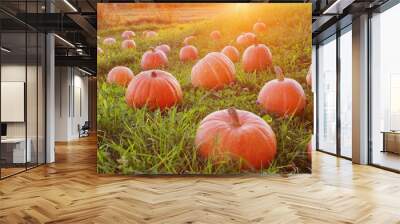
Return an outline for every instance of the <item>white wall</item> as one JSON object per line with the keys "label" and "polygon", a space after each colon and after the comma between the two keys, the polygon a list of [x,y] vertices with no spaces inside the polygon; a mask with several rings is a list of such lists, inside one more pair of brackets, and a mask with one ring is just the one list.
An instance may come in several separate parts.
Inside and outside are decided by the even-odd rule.
{"label": "white wall", "polygon": [[80,71],[75,68],[67,67],[56,67],[56,76],[55,107],[55,125],[56,129],[55,138],[56,141],[70,141],[79,138],[78,125],[83,125],[88,119],[88,78],[84,76]]}

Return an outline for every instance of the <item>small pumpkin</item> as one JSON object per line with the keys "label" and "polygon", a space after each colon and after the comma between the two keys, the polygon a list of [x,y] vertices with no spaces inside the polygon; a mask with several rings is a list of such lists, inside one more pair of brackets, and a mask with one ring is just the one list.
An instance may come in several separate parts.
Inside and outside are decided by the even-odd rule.
{"label": "small pumpkin", "polygon": [[116,66],[110,70],[107,76],[107,82],[110,83],[119,85],[125,87],[127,86],[134,76],[133,72],[128,67],[122,66]]}
{"label": "small pumpkin", "polygon": [[312,142],[311,139],[307,146],[307,157],[308,161],[312,161]]}
{"label": "small pumpkin", "polygon": [[245,72],[258,72],[266,69],[271,67],[272,65],[272,55],[269,48],[266,45],[262,44],[257,44],[257,43],[248,47],[244,52],[242,58],[242,65]]}
{"label": "small pumpkin", "polygon": [[236,160],[241,159],[244,163],[242,168],[251,168],[256,169],[267,168],[275,157],[277,152],[277,143],[275,134],[271,127],[260,117],[250,112],[233,108],[217,111],[208,115],[202,120],[196,133],[195,144],[201,157],[211,159],[217,162],[227,157]]}
{"label": "small pumpkin", "polygon": [[171,49],[170,49],[169,45],[165,44],[162,44],[158,46],[154,49],[156,50],[160,50],[164,52],[166,56],[167,55],[168,57],[168,53],[169,55]]}
{"label": "small pumpkin", "polygon": [[198,57],[198,52],[197,48],[192,45],[186,45],[180,49],[179,55],[179,59],[183,62],[196,60]]}
{"label": "small pumpkin", "polygon": [[234,63],[239,61],[240,59],[240,53],[236,47],[229,45],[230,46],[225,46],[221,52],[221,53],[225,54],[228,58],[230,58],[233,63],[234,61]]}
{"label": "small pumpkin", "polygon": [[223,88],[224,86],[234,82],[235,80],[235,68],[233,63],[228,57],[223,54],[219,52],[212,52],[208,54],[194,65],[191,72],[191,82],[194,87],[201,87],[207,89],[214,89],[214,90]]}
{"label": "small pumpkin", "polygon": [[105,52],[99,47],[97,47],[97,54],[102,54]]}
{"label": "small pumpkin", "polygon": [[124,40],[123,40],[121,44],[121,48],[124,49],[132,49],[136,48],[136,44],[134,40],[128,39]]}
{"label": "small pumpkin", "polygon": [[289,78],[285,78],[283,72],[281,68],[275,65],[275,72],[277,75],[277,79],[272,80],[268,82],[264,85],[259,93],[257,101],[265,111],[265,112],[273,114],[281,117],[299,114],[303,112],[306,104],[306,97],[304,91],[302,87],[296,80]]}
{"label": "small pumpkin", "polygon": [[179,83],[173,75],[165,71],[159,70],[148,70],[140,73],[132,79],[127,89],[125,97],[128,105],[133,108],[141,108],[146,106],[149,110],[154,110],[158,108],[162,110],[173,106],[177,104],[182,101],[182,91]]}
{"label": "small pumpkin", "polygon": [[306,79],[307,84],[310,86],[312,86],[312,76],[311,65],[310,67],[307,74]]}
{"label": "small pumpkin", "polygon": [[267,28],[265,24],[265,23],[258,21],[260,22],[256,22],[253,26],[253,31],[257,33],[261,33],[266,32]]}
{"label": "small pumpkin", "polygon": [[194,36],[187,36],[189,37],[185,37],[183,43],[185,45],[189,45],[193,43],[195,41],[196,37]]}
{"label": "small pumpkin", "polygon": [[243,47],[247,47],[251,45],[256,43],[257,39],[255,34],[250,32],[245,32],[247,33],[243,33],[237,37],[236,42],[239,46]]}
{"label": "small pumpkin", "polygon": [[148,31],[145,33],[145,37],[148,38],[156,37],[158,34],[157,32],[153,31]]}
{"label": "small pumpkin", "polygon": [[116,44],[116,42],[115,38],[109,37],[108,37],[104,39],[103,42],[104,45],[112,45]]}
{"label": "small pumpkin", "polygon": [[152,48],[151,49],[145,52],[142,57],[141,62],[141,67],[143,70],[147,70],[161,68],[167,67],[168,63],[168,59],[164,52],[159,50],[154,50],[156,49]]}
{"label": "small pumpkin", "polygon": [[210,34],[211,39],[215,41],[220,40],[222,37],[222,35],[220,31],[216,30],[214,32],[213,30]]}
{"label": "small pumpkin", "polygon": [[137,35],[132,31],[126,30],[128,31],[124,31],[121,35],[122,39],[130,39],[134,37],[135,36]]}

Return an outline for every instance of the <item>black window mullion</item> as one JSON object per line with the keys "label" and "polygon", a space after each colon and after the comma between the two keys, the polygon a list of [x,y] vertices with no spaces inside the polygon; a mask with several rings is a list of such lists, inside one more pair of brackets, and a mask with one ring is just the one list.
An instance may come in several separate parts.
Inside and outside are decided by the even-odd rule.
{"label": "black window mullion", "polygon": [[[28,62],[28,28],[26,22],[25,29],[25,79],[24,98],[25,98],[24,103],[24,111],[25,131],[25,170],[27,170],[27,157],[28,159],[27,152],[28,145],[27,138],[27,123],[28,125],[27,118],[27,78],[28,68],[27,70]],[[25,21],[27,21],[27,0],[25,2]]]}
{"label": "black window mullion", "polygon": [[[39,68],[39,34],[36,30],[36,60],[37,58],[36,63],[36,166],[40,165],[39,164]],[[39,1],[37,0],[36,3],[36,13],[39,13]]]}
{"label": "black window mullion", "polygon": [[316,141],[316,149],[319,149],[319,121],[318,123],[319,117],[319,45],[317,44],[315,49],[316,53],[316,68],[315,77],[316,95],[315,100],[316,105],[315,109],[316,109],[315,115],[316,117],[315,121],[316,129],[315,137]]}
{"label": "black window mullion", "polygon": [[339,29],[336,33],[336,152],[337,156],[341,157],[341,116],[340,112],[341,112],[340,108],[341,98],[341,92],[340,88],[341,80],[341,73],[340,44],[340,39],[341,33]]}

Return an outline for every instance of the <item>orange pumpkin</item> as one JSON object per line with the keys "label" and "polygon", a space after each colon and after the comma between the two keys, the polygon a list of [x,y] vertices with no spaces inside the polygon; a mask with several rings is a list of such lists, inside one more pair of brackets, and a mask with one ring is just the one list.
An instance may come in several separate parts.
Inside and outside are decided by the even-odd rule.
{"label": "orange pumpkin", "polygon": [[307,146],[307,159],[310,161],[312,161],[312,142],[311,139]]}
{"label": "orange pumpkin", "polygon": [[238,49],[233,46],[229,46],[231,45],[224,47],[222,51],[220,52],[224,54],[229,58],[230,58],[233,63],[234,61],[234,63],[239,61],[240,59],[240,54],[238,50]]}
{"label": "orange pumpkin", "polygon": [[304,110],[306,103],[306,99],[304,91],[302,87],[296,80],[284,77],[283,73],[280,67],[275,66],[275,71],[277,75],[277,79],[272,80],[266,83],[262,88],[258,96],[257,103],[268,113],[274,114],[281,117],[288,116],[296,114],[300,114]]}
{"label": "orange pumpkin", "polygon": [[166,44],[162,44],[158,46],[154,49],[156,50],[160,50],[164,52],[166,56],[167,55],[169,54],[171,49],[170,49],[169,45]]}
{"label": "orange pumpkin", "polygon": [[220,40],[222,37],[221,32],[217,30],[213,31],[210,33],[210,35],[211,39],[215,41]]}
{"label": "orange pumpkin", "polygon": [[225,158],[240,159],[244,162],[243,168],[251,168],[256,169],[267,168],[277,153],[277,143],[275,134],[269,125],[260,117],[250,112],[242,110],[237,110],[233,108],[216,111],[205,117],[201,122],[196,134],[195,142],[199,155],[204,158],[209,158],[218,163]]}
{"label": "orange pumpkin", "polygon": [[135,36],[137,35],[132,31],[127,31],[129,30],[125,31],[121,34],[122,39],[130,39],[134,37]]}
{"label": "orange pumpkin", "polygon": [[145,37],[148,38],[156,37],[158,35],[157,32],[153,31],[148,31],[145,33]]}
{"label": "orange pumpkin", "polygon": [[169,73],[165,71],[159,70],[148,70],[140,73],[132,79],[127,89],[125,98],[127,103],[130,107],[137,108],[141,108],[146,106],[149,110],[154,110],[158,108],[162,110],[173,106],[177,104],[182,101],[182,91],[179,83],[174,76]]}
{"label": "orange pumpkin", "polygon": [[116,66],[110,70],[107,76],[107,82],[110,83],[119,85],[125,87],[127,86],[134,76],[133,72],[128,67],[122,66]]}
{"label": "orange pumpkin", "polygon": [[183,62],[196,60],[198,57],[198,52],[197,48],[192,45],[188,45],[186,46],[185,46],[180,49],[179,56],[180,60]]}
{"label": "orange pumpkin", "polygon": [[256,35],[254,33],[248,32],[247,33],[243,33],[237,37],[236,42],[239,46],[243,47],[247,47],[251,45],[256,43]]}
{"label": "orange pumpkin", "polygon": [[254,24],[253,27],[253,31],[257,33],[261,33],[265,32],[267,27],[266,27],[265,23],[261,22],[258,22]]}
{"label": "orange pumpkin", "polygon": [[189,45],[193,43],[195,41],[196,37],[194,36],[187,36],[189,37],[185,37],[183,43],[185,45]]}
{"label": "orange pumpkin", "polygon": [[116,44],[116,40],[115,39],[111,37],[108,37],[103,40],[103,44],[108,45],[112,45]]}
{"label": "orange pumpkin", "polygon": [[244,71],[249,72],[256,72],[264,70],[272,66],[272,57],[271,53],[269,49],[266,45],[262,44],[257,44],[256,42],[256,44],[249,46],[244,52],[242,58],[242,64]]}
{"label": "orange pumpkin", "polygon": [[150,48],[152,49],[147,51],[143,54],[141,61],[141,67],[143,70],[147,70],[160,68],[167,67],[168,63],[168,59],[164,52],[159,50],[155,50],[154,48]]}
{"label": "orange pumpkin", "polygon": [[201,87],[207,89],[214,89],[214,90],[223,88],[224,86],[234,82],[235,78],[235,69],[234,65],[230,59],[222,53],[218,52],[212,52],[208,54],[194,65],[191,72],[191,82],[194,87]]}
{"label": "orange pumpkin", "polygon": [[97,54],[102,54],[105,52],[99,47],[97,47]]}
{"label": "orange pumpkin", "polygon": [[136,48],[136,44],[134,40],[126,39],[128,40],[123,40],[121,44],[121,48],[124,49]]}
{"label": "orange pumpkin", "polygon": [[311,67],[310,67],[307,74],[306,79],[306,81],[309,86],[312,86],[312,74]]}

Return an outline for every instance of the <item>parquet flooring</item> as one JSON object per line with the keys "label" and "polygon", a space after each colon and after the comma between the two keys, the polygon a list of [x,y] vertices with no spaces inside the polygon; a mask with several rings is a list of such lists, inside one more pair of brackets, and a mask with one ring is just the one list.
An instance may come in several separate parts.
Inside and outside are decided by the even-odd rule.
{"label": "parquet flooring", "polygon": [[340,159],[321,153],[315,152],[313,162],[313,174],[291,176],[287,178],[278,176],[206,177],[137,177],[96,175],[96,145],[95,138],[91,137],[68,144],[57,144],[56,163],[40,167],[7,179],[0,181],[0,223],[155,223],[308,223],[366,223],[377,224],[400,223],[400,175],[368,166],[352,165],[350,161]]}

